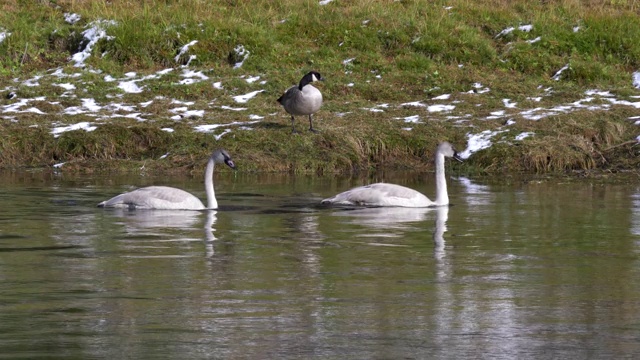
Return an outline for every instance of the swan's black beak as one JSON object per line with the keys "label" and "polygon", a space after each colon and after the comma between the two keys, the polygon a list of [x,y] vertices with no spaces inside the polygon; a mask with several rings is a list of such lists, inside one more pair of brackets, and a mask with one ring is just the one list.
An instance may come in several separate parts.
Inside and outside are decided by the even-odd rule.
{"label": "swan's black beak", "polygon": [[463,162],[463,160],[459,155],[457,152],[454,152],[453,158],[458,161],[461,162]]}
{"label": "swan's black beak", "polygon": [[227,165],[231,168],[235,170],[237,170],[237,169],[234,162],[230,159],[225,159],[224,161],[226,165]]}

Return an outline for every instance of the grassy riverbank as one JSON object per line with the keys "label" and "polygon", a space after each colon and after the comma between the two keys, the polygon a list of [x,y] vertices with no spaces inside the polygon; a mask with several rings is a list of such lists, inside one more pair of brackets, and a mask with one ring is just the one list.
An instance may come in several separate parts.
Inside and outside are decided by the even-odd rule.
{"label": "grassy riverbank", "polygon": [[[226,147],[244,171],[339,172],[365,171],[380,167],[430,169],[435,144],[446,139],[470,156],[460,168],[471,173],[601,171],[636,171],[640,166],[640,124],[640,94],[632,77],[640,71],[640,1],[397,1],[389,2],[364,0],[328,2],[287,0],[278,2],[264,1],[90,1],[8,1],[0,5],[0,84],[0,168],[61,166],[66,171],[110,171],[140,168],[161,170],[201,168],[208,153],[216,147]],[[313,124],[322,132],[291,135],[289,117],[274,100],[311,68],[318,71],[328,80],[319,85],[326,101]],[[297,129],[306,129],[308,121],[300,116]]]}

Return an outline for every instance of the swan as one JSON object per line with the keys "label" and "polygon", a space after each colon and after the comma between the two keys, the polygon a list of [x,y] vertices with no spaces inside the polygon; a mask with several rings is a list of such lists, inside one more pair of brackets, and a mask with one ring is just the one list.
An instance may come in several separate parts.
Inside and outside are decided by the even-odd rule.
{"label": "swan", "polygon": [[297,86],[293,86],[286,90],[284,94],[280,97],[277,100],[291,116],[292,128],[292,133],[296,133],[295,126],[295,116],[308,115],[310,124],[309,131],[314,132],[318,132],[313,128],[312,121],[312,115],[319,110],[322,104],[323,100],[322,94],[318,89],[311,85],[312,82],[319,81],[325,81],[317,71],[312,71],[304,75]]}
{"label": "swan", "polygon": [[213,172],[216,163],[224,163],[233,169],[237,168],[225,149],[220,149],[213,152],[209,158],[206,166],[204,182],[207,199],[207,207],[195,196],[183,190],[176,188],[164,186],[151,186],[138,189],[118,195],[108,200],[99,203],[97,207],[109,207],[135,209],[158,209],[191,210],[217,209],[218,205],[215,196],[213,181]]}
{"label": "swan", "polygon": [[434,201],[417,191],[403,186],[387,183],[378,183],[357,187],[320,201],[324,204],[372,206],[405,207],[425,207],[444,206],[449,204],[449,201],[445,176],[444,162],[446,157],[451,157],[461,162],[462,160],[449,142],[441,142],[436,149],[435,159],[436,197]]}

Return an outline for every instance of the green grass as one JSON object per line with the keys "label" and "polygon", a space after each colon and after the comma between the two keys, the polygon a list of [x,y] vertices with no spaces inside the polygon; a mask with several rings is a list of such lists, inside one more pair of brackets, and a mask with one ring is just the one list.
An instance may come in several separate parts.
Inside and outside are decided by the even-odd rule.
{"label": "green grass", "polygon": [[[74,131],[53,139],[41,117],[21,114],[17,123],[4,120],[0,126],[0,167],[37,167],[67,161],[66,169],[100,171],[110,167],[126,168],[144,165],[159,169],[196,167],[215,146],[224,146],[241,160],[246,171],[339,172],[367,171],[379,167],[430,169],[432,152],[438,141],[449,140],[464,149],[467,133],[501,128],[506,120],[482,120],[509,98],[528,108],[553,106],[582,99],[586,89],[602,89],[627,98],[639,92],[631,86],[630,73],[640,70],[640,1],[613,0],[532,2],[523,0],[463,1],[335,1],[323,7],[316,1],[86,1],[4,1],[0,6],[0,30],[12,32],[0,45],[0,88],[17,86],[21,99],[44,95],[60,102],[60,107],[77,105],[77,100],[59,97],[65,90],[45,82],[38,89],[13,84],[13,78],[24,80],[61,66],[68,73],[78,72],[67,59],[80,47],[85,26],[93,21],[114,20],[107,32],[114,40],[100,40],[86,64],[101,73],[82,71],[83,95],[105,104],[113,100],[113,89],[104,86],[104,74],[120,77],[131,70],[146,75],[168,67],[177,68],[160,81],[149,83],[147,91],[159,96],[204,104],[233,105],[223,96],[256,90],[238,76],[252,73],[267,79],[263,93],[246,105],[252,110],[269,111],[280,115],[265,120],[252,131],[239,131],[217,142],[209,135],[192,132],[191,124],[176,124],[163,115],[172,105],[158,100],[145,111],[158,115],[144,123],[119,119],[92,132]],[[504,141],[473,155],[461,168],[471,172],[554,172],[595,169],[613,171],[638,169],[640,146],[634,143],[606,150],[636,138],[640,131],[629,119],[638,109],[615,105],[608,111],[579,111],[535,121],[519,120],[502,135]],[[317,117],[321,134],[290,135],[288,118],[273,99],[310,69],[319,70],[328,80],[321,86],[326,102]],[[422,116],[426,123],[413,126],[412,132],[401,129],[406,125],[392,117],[413,115],[407,108],[380,114],[357,111],[378,104],[424,100],[449,92],[458,112],[469,115],[463,124],[436,116]],[[226,82],[223,92],[212,88],[211,81],[180,88],[172,85],[181,78],[175,58],[180,48],[191,40],[199,40],[188,52],[196,57],[189,67]],[[204,119],[193,119],[192,123],[240,121],[239,115],[210,108]],[[241,69],[232,69],[234,48],[241,44],[252,53]],[[478,81],[492,90],[483,97],[464,94]],[[136,103],[150,99],[150,94],[121,94],[126,103]],[[58,114],[46,118],[47,122],[92,121],[90,117],[77,116],[72,121]],[[506,27],[532,24],[532,32],[516,31],[497,37]],[[550,86],[555,91],[537,104],[528,100]],[[506,140],[525,130],[537,135],[517,143]],[[80,14],[82,21],[70,26],[62,16],[68,12]],[[552,81],[551,76],[567,63],[570,67],[559,81]],[[159,130],[163,126],[175,127],[174,134]],[[158,156],[171,152],[170,160],[158,161]],[[55,113],[58,105],[47,105],[49,113]],[[299,117],[298,128],[304,128],[307,121]],[[2,98],[0,106],[13,102]]]}

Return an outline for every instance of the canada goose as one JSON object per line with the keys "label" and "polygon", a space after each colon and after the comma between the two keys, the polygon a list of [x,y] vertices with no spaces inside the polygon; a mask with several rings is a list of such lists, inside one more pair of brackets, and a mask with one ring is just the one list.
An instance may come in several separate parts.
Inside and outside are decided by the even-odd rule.
{"label": "canada goose", "polygon": [[378,183],[357,187],[339,194],[333,197],[322,200],[321,204],[375,206],[421,207],[441,206],[448,205],[449,201],[445,176],[445,170],[444,165],[445,157],[452,157],[460,162],[462,160],[449,142],[442,142],[437,148],[435,156],[436,199],[432,201],[424,195],[417,191],[400,185],[385,183]]}
{"label": "canada goose", "polygon": [[313,128],[312,121],[312,115],[320,109],[323,100],[321,92],[310,83],[317,81],[325,81],[317,71],[311,71],[302,77],[298,85],[290,88],[280,97],[277,100],[291,116],[292,128],[292,133],[296,132],[294,124],[295,120],[294,116],[305,115],[309,116],[310,127],[309,130],[313,132],[318,132]]}
{"label": "canada goose", "polygon": [[201,201],[193,195],[183,190],[177,188],[162,186],[151,186],[138,189],[118,195],[108,200],[99,203],[97,207],[111,207],[135,209],[159,209],[192,210],[216,209],[218,206],[214,191],[213,180],[213,172],[216,163],[226,163],[232,170],[236,168],[228,153],[223,149],[218,149],[209,158],[206,168],[204,181],[207,200],[206,208]]}

